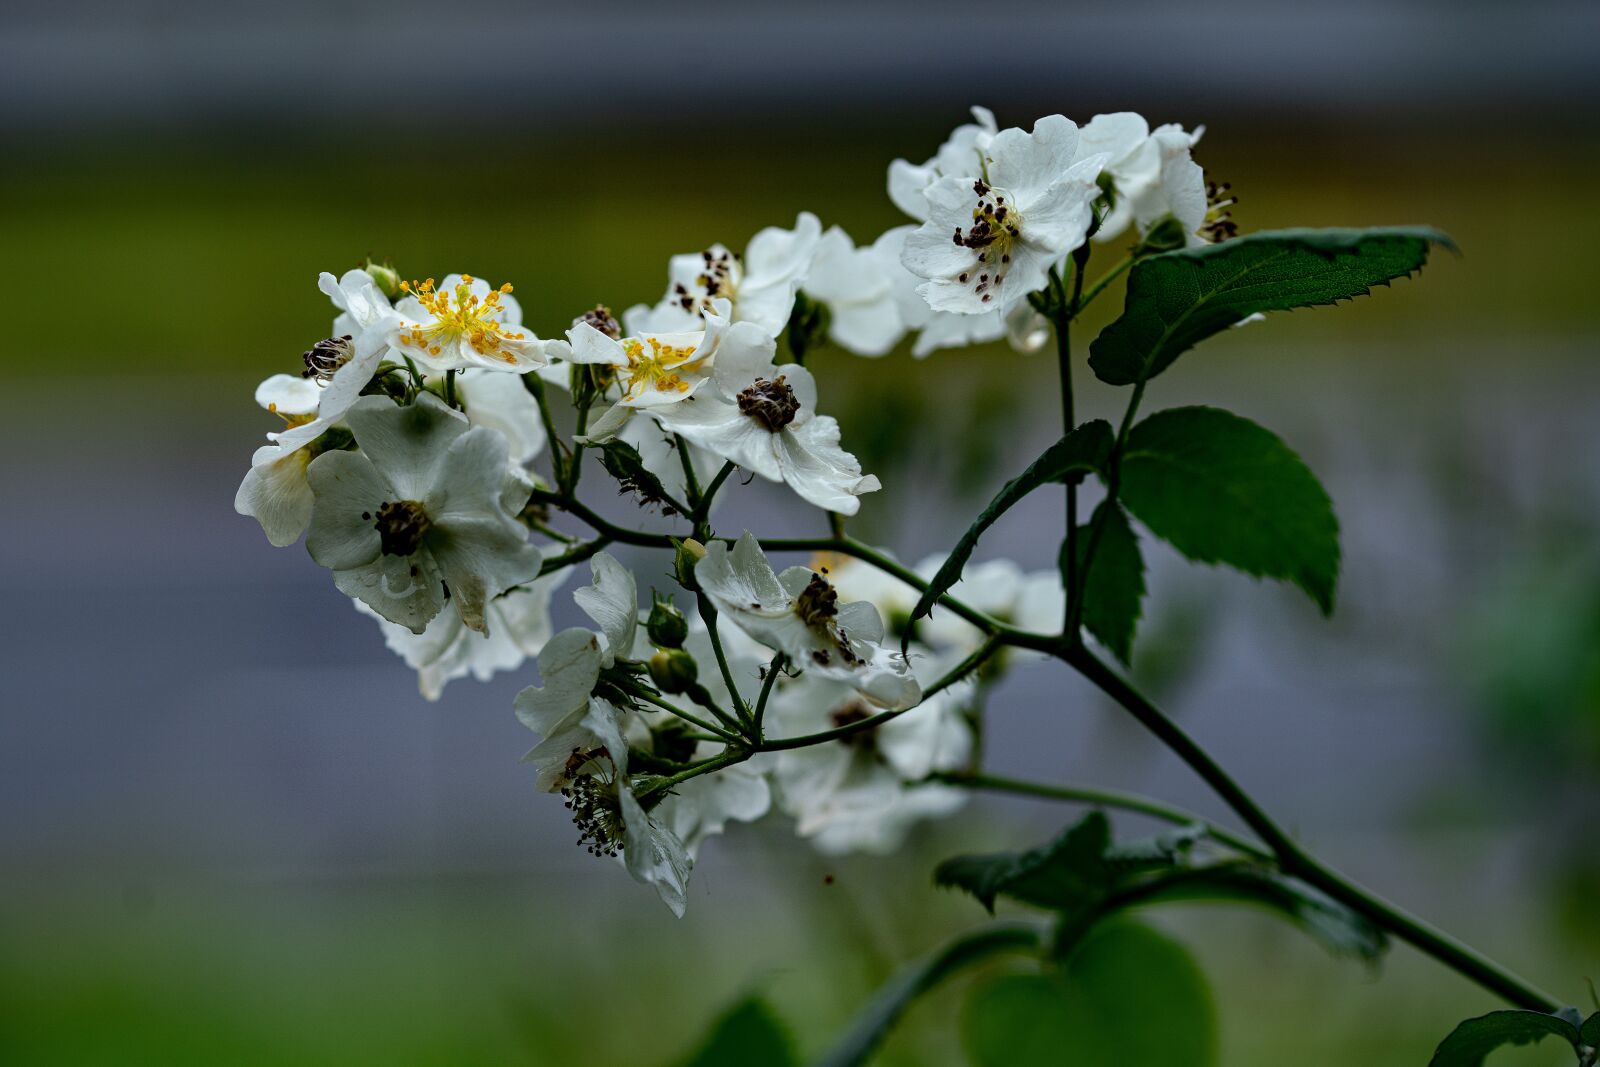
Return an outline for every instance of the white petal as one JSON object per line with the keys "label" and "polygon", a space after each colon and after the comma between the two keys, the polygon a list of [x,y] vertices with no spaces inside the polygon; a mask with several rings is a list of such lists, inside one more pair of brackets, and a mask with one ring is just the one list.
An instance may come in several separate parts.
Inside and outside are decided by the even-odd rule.
{"label": "white petal", "polygon": [[1051,115],[1037,120],[1030,134],[1013,127],[995,134],[988,150],[991,161],[989,168],[989,183],[995,187],[1011,190],[1019,206],[1026,204],[1057,181],[1073,162],[1076,155],[1079,137],[1076,125],[1062,115]]}
{"label": "white petal", "polygon": [[820,416],[802,423],[793,423],[780,433],[778,457],[782,479],[804,499],[819,507],[845,515],[854,515],[859,509],[858,495],[881,488],[876,477],[862,475],[859,460],[839,447],[840,432],[836,420],[826,416]]}
{"label": "white petal", "polygon": [[427,551],[423,550],[406,556],[380,554],[367,565],[333,571],[335,586],[347,595],[361,600],[387,619],[420,635],[444,605],[444,592],[438,567]]}
{"label": "white petal", "polygon": [[607,640],[604,662],[608,665],[618,656],[626,657],[632,653],[639,612],[634,575],[607,552],[599,552],[591,559],[592,585],[574,591],[574,601],[601,629]]}
{"label": "white petal", "polygon": [[473,368],[458,375],[457,390],[466,407],[469,424],[499,431],[510,444],[512,462],[521,465],[529,463],[542,452],[546,444],[546,434],[536,399],[528,391],[519,375]]}
{"label": "white petal", "polygon": [[[394,492],[388,499],[422,501],[436,480],[436,472],[452,442],[468,432],[468,420],[437,397],[426,391],[419,393],[414,403],[402,406],[383,396],[365,396],[351,406],[345,416],[357,443]],[[500,484],[497,475],[495,482],[496,493]]]}
{"label": "white petal", "polygon": [[671,832],[658,825],[647,815],[629,790],[625,788],[618,791],[625,832],[624,863],[631,876],[640,883],[653,886],[662,900],[676,916],[681,918],[686,909],[686,886],[692,864],[682,842]]}
{"label": "white petal", "polygon": [[266,445],[256,451],[251,466],[236,494],[235,507],[238,513],[256,518],[273,546],[283,547],[293,543],[305,531],[310,520],[314,496],[305,474],[311,457],[305,448],[286,453],[276,445]]}
{"label": "white petal", "polygon": [[586,708],[600,672],[602,655],[599,637],[583,628],[570,628],[556,635],[545,644],[538,657],[538,670],[543,686],[529,686],[521,691],[515,701],[515,712],[520,721],[532,731],[548,737],[562,720]]}
{"label": "white petal", "polygon": [[335,451],[321,455],[307,467],[307,479],[315,498],[306,539],[307,551],[318,564],[335,571],[369,564],[381,554],[381,540],[375,524],[375,517],[381,504],[395,499],[393,492],[366,455],[348,451]]}
{"label": "white petal", "polygon": [[275,374],[262,382],[257,388],[255,395],[256,404],[266,410],[285,415],[299,415],[316,413],[323,389],[317,381],[299,375]]}

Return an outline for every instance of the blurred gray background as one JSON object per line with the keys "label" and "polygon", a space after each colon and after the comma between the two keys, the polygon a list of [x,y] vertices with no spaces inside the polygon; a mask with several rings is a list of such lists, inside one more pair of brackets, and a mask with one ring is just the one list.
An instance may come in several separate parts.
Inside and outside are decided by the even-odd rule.
{"label": "blurred gray background", "polygon": [[[0,12],[0,265],[10,294],[0,348],[11,403],[0,425],[5,607],[0,777],[0,1058],[20,1063],[670,1062],[741,989],[766,990],[810,1049],[820,1046],[892,967],[979,918],[971,903],[928,889],[927,868],[952,850],[1033,843],[1077,812],[984,798],[892,860],[822,861],[776,817],[707,847],[681,923],[618,870],[570,847],[571,827],[516,760],[531,741],[509,706],[533,672],[451,685],[436,705],[300,547],[275,551],[230,502],[266,422],[250,392],[327,329],[315,273],[386,255],[415,277],[463,269],[514,281],[531,325],[549,335],[598,299],[619,307],[658,296],[668,256],[814,211],[864,242],[900,220],[882,190],[891,157],[925,158],[973,102],[994,107],[1004,125],[1128,108],[1209,130],[1196,158],[1239,193],[1243,228],[1426,222],[1453,232],[1465,251],[1355,305],[1276,317],[1190,354],[1152,388],[1147,406],[1221,403],[1278,431],[1324,478],[1345,529],[1339,613],[1325,622],[1298,593],[1183,563],[1147,539],[1152,589],[1134,672],[1284,822],[1333,863],[1578,1003],[1600,964],[1595,818],[1600,815],[1600,383],[1593,312],[1598,10],[1593,4],[1045,5],[570,6],[73,4]],[[831,349],[817,357],[823,406],[884,485],[854,528],[912,562],[949,546],[975,508],[1054,436],[1054,363],[996,349],[863,361]],[[1421,1063],[1453,1020],[1494,1007],[1488,997],[1399,947],[1380,977],[1332,960],[1254,915],[1171,915],[1214,979],[1226,1064]],[[1039,665],[1015,672],[991,702],[989,765],[1030,778],[1140,789],[1227,820],[1191,775],[1085,687]],[[980,551],[1049,567],[1060,500],[1042,493],[992,531]],[[782,494],[757,483],[730,495],[721,526],[767,533],[821,526]],[[914,1017],[883,1062],[948,1063],[956,992]],[[1118,403],[1079,367],[1085,418]],[[1546,1048],[1503,1063],[1558,1063]],[[625,513],[591,471],[608,513]]]}

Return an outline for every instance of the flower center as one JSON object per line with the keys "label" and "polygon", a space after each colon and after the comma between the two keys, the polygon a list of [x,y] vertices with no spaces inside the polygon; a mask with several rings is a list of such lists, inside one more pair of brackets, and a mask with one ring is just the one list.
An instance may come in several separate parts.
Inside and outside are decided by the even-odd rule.
{"label": "flower center", "polygon": [[[972,225],[965,231],[956,226],[953,236],[954,243],[978,252],[979,265],[974,290],[984,302],[989,302],[1003,280],[1011,262],[1013,248],[1020,239],[1021,219],[1007,202],[1005,194],[995,190],[980,178],[974,181],[973,190],[978,199],[972,213]],[[972,282],[972,271],[959,274],[959,281],[964,284]]]}
{"label": "flower center", "polygon": [[665,343],[653,336],[642,339],[630,338],[622,342],[624,352],[629,361],[628,372],[629,380],[628,397],[635,399],[651,388],[669,392],[687,392],[691,384],[677,372],[696,370],[699,365],[693,361],[698,350],[696,346],[677,346]]}
{"label": "flower center", "polygon": [[837,627],[838,597],[836,589],[820,574],[814,572],[808,584],[795,599],[792,609],[812,631],[829,642],[831,648],[819,649],[812,652],[813,659],[820,665],[828,665],[836,653],[844,663],[853,666],[860,664],[863,660],[850,646],[848,635]]}
{"label": "flower center", "polygon": [[736,395],[736,400],[741,413],[754,419],[774,434],[793,422],[801,405],[793,390],[785,381],[785,376],[781,375],[774,379],[757,378],[753,384]]}
{"label": "flower center", "polygon": [[735,300],[743,271],[737,257],[723,248],[702,251],[703,270],[694,280],[694,290],[680,282],[673,285],[672,298],[683,310],[697,314],[712,310],[712,301],[718,298]]}
{"label": "flower center", "polygon": [[620,325],[609,308],[604,305],[596,305],[596,307],[583,313],[579,320],[614,340],[620,340],[622,335]]}
{"label": "flower center", "polygon": [[1232,193],[1230,183],[1217,183],[1207,180],[1207,210],[1205,219],[1200,228],[1200,233],[1213,244],[1238,236],[1238,226],[1231,216],[1231,207],[1239,201]]}
{"label": "flower center", "polygon": [[350,334],[318,341],[310,349],[303,353],[305,368],[301,376],[328,382],[340,368],[350,361],[354,353],[353,339]]}
{"label": "flower center", "polygon": [[591,749],[573,749],[563,773],[565,783],[560,792],[579,832],[578,845],[594,856],[618,856],[624,847],[624,831],[616,789],[615,766],[607,749],[602,746]]}
{"label": "flower center", "polygon": [[421,504],[415,501],[399,501],[381,503],[373,520],[380,537],[383,555],[409,556],[416,551],[432,524]]}
{"label": "flower center", "polygon": [[527,334],[500,321],[505,311],[502,298],[514,289],[509,282],[481,298],[472,292],[473,277],[462,274],[461,281],[449,290],[437,292],[432,278],[420,283],[402,282],[401,288],[415,297],[434,320],[429,324],[417,323],[406,326],[402,335],[402,342],[426,349],[431,355],[440,355],[444,344],[465,340],[479,355],[494,356],[510,363],[516,363],[516,356],[503,350],[505,340],[527,340]]}

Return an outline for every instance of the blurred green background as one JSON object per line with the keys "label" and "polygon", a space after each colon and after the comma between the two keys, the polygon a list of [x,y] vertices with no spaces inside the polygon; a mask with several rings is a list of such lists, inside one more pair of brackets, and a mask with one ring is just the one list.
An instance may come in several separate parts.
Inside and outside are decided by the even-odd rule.
{"label": "blurred green background", "polygon": [[[927,871],[949,852],[1032,844],[1078,813],[984,798],[892,859],[818,857],[776,817],[708,845],[681,923],[611,865],[591,862],[516,762],[528,740],[509,708],[529,672],[422,702],[409,675],[298,547],[275,553],[230,500],[266,422],[250,393],[327,329],[315,274],[385,257],[416,278],[463,270],[515,285],[530,325],[549,336],[598,300],[619,308],[660,295],[667,257],[814,211],[864,243],[900,219],[882,189],[890,158],[924,159],[973,102],[995,107],[1003,124],[1129,108],[1208,129],[1196,158],[1237,192],[1243,228],[1428,222],[1453,233],[1464,251],[1366,300],[1233,331],[1164,375],[1149,404],[1222,403],[1274,428],[1324,476],[1344,524],[1345,575],[1331,624],[1292,593],[1181,563],[1152,545],[1152,592],[1134,671],[1285,822],[1330,861],[1580,1005],[1600,967],[1600,786],[1600,372],[1595,361],[1596,14],[1588,5],[1407,3],[1290,11],[1267,5],[943,6],[771,10],[296,4],[236,15],[200,4],[81,4],[0,15],[0,64],[15,83],[0,129],[0,266],[10,295],[0,347],[9,403],[0,431],[7,553],[0,770],[0,1062],[21,1064],[676,1063],[724,1007],[752,991],[769,998],[807,1052],[819,1051],[893,969],[980,918],[976,905],[930,888]],[[840,416],[847,445],[885,482],[856,527],[912,561],[949,545],[973,507],[1052,438],[1054,362],[995,349],[866,361],[829,349],[816,357],[824,409]],[[1400,946],[1374,975],[1252,915],[1176,909],[1156,920],[1194,950],[1212,983],[1223,1064],[1420,1064],[1457,1019],[1496,1007],[1489,997]],[[1185,771],[1083,687],[1036,666],[1012,676],[992,701],[990,765],[1037,778],[1141,789],[1224,818]],[[884,1064],[962,1064],[956,1033],[965,982],[915,1008],[883,1054]],[[983,550],[1048,567],[1058,501],[1038,499],[1006,520]],[[758,484],[730,503],[724,522],[766,531],[813,520]],[[1493,1066],[1563,1062],[1545,1048],[1501,1053]],[[1086,418],[1118,402],[1083,375]],[[1111,291],[1080,337],[1116,314]]]}

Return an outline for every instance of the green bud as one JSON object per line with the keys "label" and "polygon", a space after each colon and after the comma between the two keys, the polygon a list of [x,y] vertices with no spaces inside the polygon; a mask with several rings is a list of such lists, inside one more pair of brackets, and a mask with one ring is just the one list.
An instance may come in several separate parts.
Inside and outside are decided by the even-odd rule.
{"label": "green bud", "polygon": [[705,547],[695,539],[675,540],[676,553],[674,563],[674,576],[682,587],[690,591],[699,591],[693,576],[694,567],[706,554]]}
{"label": "green bud", "polygon": [[688,625],[684,615],[675,608],[670,598],[664,600],[653,594],[652,609],[647,621],[647,633],[652,643],[661,648],[672,649],[681,648],[688,633]]}
{"label": "green bud", "polygon": [[698,675],[698,667],[693,657],[679,649],[658,650],[649,661],[649,669],[652,680],[661,691],[670,694],[682,693],[695,685]]}
{"label": "green bud", "polygon": [[364,265],[364,269],[373,279],[379,289],[391,300],[397,299],[401,293],[401,279],[397,271],[389,263],[378,264],[369,258]]}
{"label": "green bud", "polygon": [[1184,248],[1187,244],[1187,235],[1184,231],[1183,226],[1174,216],[1169,214],[1164,216],[1149,229],[1137,251],[1139,255],[1163,252]]}

